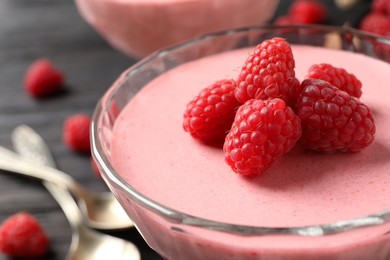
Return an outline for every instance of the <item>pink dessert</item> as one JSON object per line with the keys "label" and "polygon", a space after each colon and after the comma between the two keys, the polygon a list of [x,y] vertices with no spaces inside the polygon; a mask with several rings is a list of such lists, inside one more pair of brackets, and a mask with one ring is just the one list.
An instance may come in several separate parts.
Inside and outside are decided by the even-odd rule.
{"label": "pink dessert", "polygon": [[84,18],[116,48],[131,56],[142,57],[158,49],[203,33],[229,29],[229,28],[261,24],[272,16],[279,1],[275,0],[238,0],[124,0],[76,0],[79,11]]}
{"label": "pink dessert", "polygon": [[[129,103],[116,121],[112,135],[111,152],[112,163],[118,173],[133,187],[147,197],[175,210],[198,217],[216,221],[240,225],[266,227],[292,227],[324,224],[353,219],[384,211],[389,208],[390,162],[389,156],[390,144],[390,118],[386,115],[390,109],[390,104],[386,98],[390,93],[387,83],[390,79],[390,64],[358,54],[337,50],[293,45],[297,76],[301,81],[312,64],[325,62],[346,69],[357,76],[363,84],[361,100],[373,109],[376,119],[377,134],[374,143],[360,153],[321,154],[305,151],[298,145],[262,175],[255,178],[246,178],[234,173],[225,162],[222,149],[205,145],[192,138],[182,127],[184,107],[202,88],[217,80],[225,78],[236,78],[240,68],[251,49],[242,49],[212,56],[182,65],[158,77],[141,90]],[[176,232],[167,239],[167,232],[143,233],[152,246],[171,243],[171,254],[162,256],[168,259],[264,259],[320,259],[390,259],[390,223],[372,228],[367,228],[320,237],[279,235],[251,237],[224,234],[223,239],[212,233],[201,238]],[[139,229],[162,230],[166,227],[161,219],[143,211],[133,213],[135,218],[140,218]],[[197,234],[210,231],[196,230]],[[129,212],[134,207],[129,205]]]}

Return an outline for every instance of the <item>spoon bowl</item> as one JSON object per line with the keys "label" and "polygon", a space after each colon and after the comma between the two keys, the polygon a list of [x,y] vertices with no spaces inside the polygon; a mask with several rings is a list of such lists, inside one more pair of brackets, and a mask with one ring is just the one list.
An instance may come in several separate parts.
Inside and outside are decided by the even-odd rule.
{"label": "spoon bowl", "polygon": [[[61,206],[72,228],[72,241],[68,252],[67,259],[72,260],[76,260],[80,259],[87,260],[101,260],[110,258],[117,259],[123,259],[140,260],[140,252],[134,244],[125,240],[100,233],[93,230],[84,224],[80,210],[69,192],[66,188],[44,180],[43,184]],[[43,139],[32,129],[24,124],[14,129],[12,136],[12,140],[16,151],[26,159],[41,165],[56,167],[55,162],[48,147]]]}
{"label": "spoon bowl", "polygon": [[[72,177],[61,171],[47,166],[34,163],[11,151],[5,148],[0,146],[0,169],[5,171],[35,178],[65,186],[76,198],[81,211],[87,225],[95,229],[104,230],[118,230],[133,227],[133,223],[129,218],[112,193],[101,193],[91,192],[76,182]],[[14,132],[14,139],[16,134],[19,138],[23,138],[28,145],[35,145],[35,143],[39,141],[37,137],[33,138],[25,133],[28,131],[26,127],[23,127]]]}
{"label": "spoon bowl", "polygon": [[110,259],[137,260],[141,259],[139,250],[137,248],[134,244],[128,241],[94,231],[88,227],[83,223],[80,211],[73,199],[66,188],[49,182],[44,182],[44,185],[58,202],[63,210],[72,228],[72,242],[69,249],[67,257],[68,260],[77,260],[81,259],[86,260],[103,260]]}

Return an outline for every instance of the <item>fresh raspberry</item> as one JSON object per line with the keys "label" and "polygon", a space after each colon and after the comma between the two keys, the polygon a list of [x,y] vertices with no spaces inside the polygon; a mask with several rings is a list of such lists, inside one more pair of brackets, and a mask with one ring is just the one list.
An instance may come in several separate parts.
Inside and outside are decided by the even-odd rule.
{"label": "fresh raspberry", "polygon": [[362,93],[361,88],[362,84],[356,77],[356,76],[348,72],[342,68],[338,68],[326,63],[320,64],[315,64],[310,67],[307,74],[306,78],[310,78],[321,79],[330,83],[340,89],[355,97],[360,98]]}
{"label": "fresh raspberry", "polygon": [[223,141],[227,133],[230,128],[235,116],[236,108],[241,104],[235,99],[234,92],[236,85],[234,80],[220,80],[205,88],[192,100],[187,104],[184,116],[183,126],[184,130],[188,132],[195,138],[205,141]]}
{"label": "fresh raspberry", "polygon": [[254,51],[247,59],[241,69],[237,82],[237,87],[235,94],[237,100],[243,103],[250,99],[256,98],[257,99],[280,98],[284,100],[289,104],[294,103],[295,96],[299,87],[299,83],[295,76],[295,63],[291,47],[285,39],[276,37],[271,39],[263,41],[261,44],[257,45]]}
{"label": "fresh raspberry", "polygon": [[374,118],[370,108],[354,97],[325,81],[317,79],[307,79],[302,82],[302,91],[297,103],[297,113],[301,120],[302,124],[302,134],[301,141],[304,147],[312,150],[326,152],[357,152],[363,149],[373,142],[375,134],[375,127]]}
{"label": "fresh raspberry", "polygon": [[269,167],[284,154],[288,152],[295,144],[301,135],[301,125],[300,120],[282,99],[277,98],[273,99],[263,100],[253,99],[248,101],[238,109],[234,122],[230,131],[226,137],[223,149],[225,154],[225,160],[230,167],[237,173],[248,176],[253,176],[261,173]]}
{"label": "fresh raspberry", "polygon": [[41,257],[47,252],[49,244],[49,239],[37,220],[33,216],[26,212],[21,212],[11,216],[2,223],[0,227],[0,251],[4,254],[10,257],[28,258],[29,259]]}
{"label": "fresh raspberry", "polygon": [[292,3],[289,9],[289,14],[297,23],[306,24],[314,24],[325,23],[327,16],[327,10],[325,5],[318,1],[314,0],[297,0]]}
{"label": "fresh raspberry", "polygon": [[371,4],[371,9],[373,12],[380,13],[388,15],[390,15],[390,1],[388,0],[373,0]]}
{"label": "fresh raspberry", "polygon": [[64,77],[61,71],[54,67],[50,60],[44,58],[37,60],[30,65],[27,70],[24,77],[24,87],[28,94],[35,98],[43,98],[59,92],[63,88]]}
{"label": "fresh raspberry", "polygon": [[63,130],[63,138],[64,142],[68,147],[77,152],[90,153],[90,124],[91,120],[89,115],[83,114],[81,113],[70,116],[65,120]]}
{"label": "fresh raspberry", "polygon": [[384,36],[390,36],[390,17],[387,16],[383,14],[377,13],[370,13],[363,17],[363,18],[359,25],[359,28],[364,31]]}

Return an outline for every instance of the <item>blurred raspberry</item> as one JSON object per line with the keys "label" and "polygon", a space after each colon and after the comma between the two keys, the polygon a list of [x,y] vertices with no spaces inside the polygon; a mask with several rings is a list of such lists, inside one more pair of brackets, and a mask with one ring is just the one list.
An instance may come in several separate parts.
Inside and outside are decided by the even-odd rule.
{"label": "blurred raspberry", "polygon": [[373,0],[371,4],[371,9],[373,12],[380,13],[387,15],[390,15],[390,1],[388,0]]}
{"label": "blurred raspberry", "polygon": [[296,23],[307,24],[317,24],[324,23],[327,18],[327,10],[326,6],[319,1],[315,0],[295,0],[290,7],[288,14]]}
{"label": "blurred raspberry", "polygon": [[83,114],[81,113],[70,116],[65,120],[63,128],[63,141],[68,147],[74,151],[79,152],[86,153],[90,153],[90,124],[91,120],[89,115]]}
{"label": "blurred raspberry", "polygon": [[63,88],[64,77],[62,72],[55,67],[49,59],[39,59],[34,62],[30,65],[25,73],[24,80],[24,87],[29,95],[35,98],[41,98],[46,97],[59,92]]}
{"label": "blurred raspberry", "polygon": [[26,212],[21,212],[11,216],[2,223],[0,227],[0,251],[10,257],[31,259],[41,257],[47,252],[49,244],[49,239],[37,220],[33,216]]}
{"label": "blurred raspberry", "polygon": [[384,36],[390,36],[390,17],[387,16],[383,14],[377,13],[369,13],[368,15],[364,16],[359,26],[360,29],[367,32],[373,33]]}

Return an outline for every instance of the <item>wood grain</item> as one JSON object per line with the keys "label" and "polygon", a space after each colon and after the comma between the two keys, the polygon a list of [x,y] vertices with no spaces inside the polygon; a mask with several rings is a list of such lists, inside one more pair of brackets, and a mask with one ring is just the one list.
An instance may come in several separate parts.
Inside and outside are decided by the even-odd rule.
{"label": "wood grain", "polygon": [[[90,166],[89,156],[72,153],[62,142],[62,127],[64,119],[68,116],[77,113],[86,113],[91,115],[99,98],[121,72],[136,61],[111,48],[79,15],[73,2],[66,0],[1,0],[0,5],[0,145],[12,148],[10,137],[12,130],[20,124],[28,124],[42,135],[51,148],[60,169],[71,175],[78,181],[90,189],[98,191],[107,190],[105,184],[95,175]],[[14,176],[0,171],[0,221],[19,211],[28,211],[38,218],[49,235],[51,243],[50,251],[44,259],[65,259],[71,239],[70,227],[61,209],[39,181]],[[42,100],[34,100],[24,92],[22,84],[23,75],[28,65],[34,60],[45,56],[52,60],[66,75],[66,91],[57,96]],[[143,259],[161,259],[143,241],[139,234],[134,230],[112,234],[135,242],[141,250]],[[2,260],[7,258],[0,254]]]}

